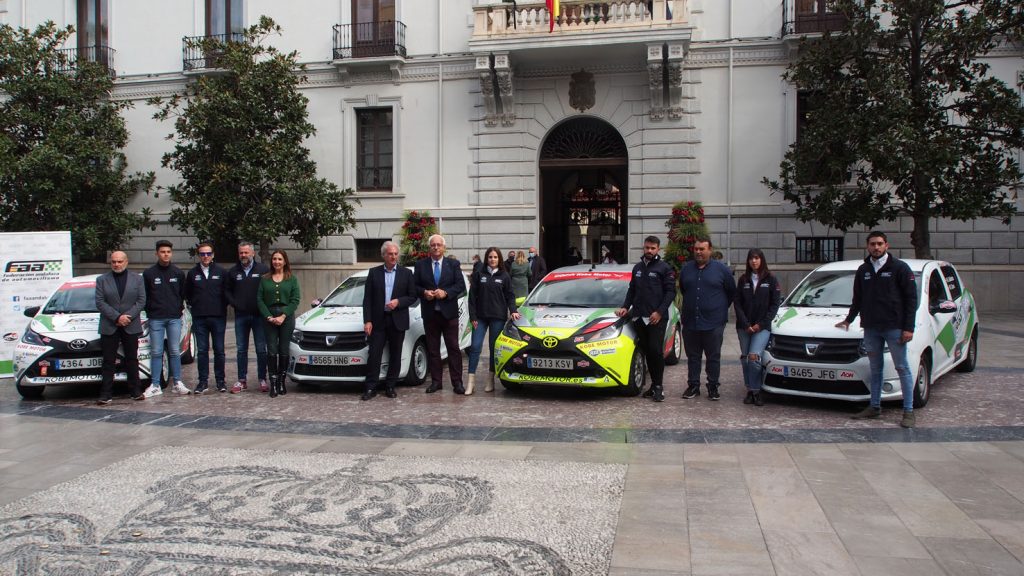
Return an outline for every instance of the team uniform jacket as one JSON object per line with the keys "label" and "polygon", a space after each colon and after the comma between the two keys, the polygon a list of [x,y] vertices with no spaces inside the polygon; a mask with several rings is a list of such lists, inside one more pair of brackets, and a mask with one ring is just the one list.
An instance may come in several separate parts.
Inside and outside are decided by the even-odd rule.
{"label": "team uniform jacket", "polygon": [[508,273],[500,268],[492,275],[486,268],[482,267],[473,273],[470,280],[471,286],[469,294],[469,308],[471,322],[483,319],[506,319],[510,313],[516,311],[515,298],[512,288],[512,280]]}
{"label": "team uniform jacket", "polygon": [[630,317],[647,317],[657,310],[663,319],[668,319],[669,309],[675,297],[675,274],[671,267],[656,254],[650,261],[643,259],[634,266],[629,286],[622,308],[630,310]]}
{"label": "team uniform jacket", "polygon": [[257,293],[262,275],[270,271],[268,266],[259,262],[254,262],[248,276],[240,263],[236,263],[228,272],[225,281],[225,296],[229,305],[234,309],[236,314],[258,314],[257,299]]}
{"label": "team uniform jacket", "polygon": [[782,300],[781,287],[775,276],[770,274],[766,277],[761,279],[755,289],[748,274],[744,274],[740,279],[735,299],[734,307],[736,318],[736,329],[745,330],[756,323],[763,330],[770,330],[770,324],[777,312]]}
{"label": "team uniform jacket", "polygon": [[180,318],[184,307],[185,273],[173,264],[164,267],[159,264],[155,264],[143,272],[142,276],[144,281],[146,296],[146,310],[148,319],[175,319]]}
{"label": "team uniform jacket", "polygon": [[185,296],[190,305],[193,316],[226,316],[227,300],[225,296],[225,282],[227,271],[215,263],[211,263],[208,278],[204,276],[201,265],[197,264],[186,274]]}
{"label": "team uniform jacket", "polygon": [[861,314],[861,327],[880,330],[895,329],[914,332],[917,303],[917,289],[914,274],[906,263],[889,254],[886,262],[876,274],[869,256],[858,269],[854,280],[853,301],[845,321],[850,322]]}

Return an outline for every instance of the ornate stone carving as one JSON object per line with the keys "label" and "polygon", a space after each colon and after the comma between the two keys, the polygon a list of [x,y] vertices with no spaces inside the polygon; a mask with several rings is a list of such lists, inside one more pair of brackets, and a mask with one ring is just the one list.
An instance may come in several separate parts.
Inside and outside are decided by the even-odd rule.
{"label": "ornate stone carving", "polygon": [[652,62],[648,61],[648,66],[651,106],[649,115],[652,120],[661,120],[664,116],[664,104],[663,93],[664,89],[663,76],[663,66],[661,62]]}
{"label": "ornate stone carving", "polygon": [[570,102],[570,106],[582,113],[594,106],[596,102],[596,87],[593,74],[582,69],[578,72],[571,75],[569,95]]}

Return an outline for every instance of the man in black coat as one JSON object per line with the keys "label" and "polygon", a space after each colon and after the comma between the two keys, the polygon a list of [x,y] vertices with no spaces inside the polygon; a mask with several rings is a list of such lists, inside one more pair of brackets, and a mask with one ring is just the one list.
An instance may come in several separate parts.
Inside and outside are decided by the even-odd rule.
{"label": "man in black coat", "polygon": [[389,360],[384,395],[391,399],[397,396],[395,388],[400,371],[405,333],[409,328],[409,309],[417,300],[415,284],[412,272],[406,268],[398,265],[399,247],[395,242],[387,241],[382,245],[381,252],[384,264],[371,269],[368,274],[363,297],[363,312],[364,328],[369,344],[368,370],[362,400],[369,400],[376,396],[385,345],[388,351]]}
{"label": "man in black coat", "polygon": [[262,275],[270,271],[268,266],[255,260],[254,246],[251,242],[243,241],[238,244],[238,262],[229,270],[225,280],[225,296],[229,305],[234,309],[234,324],[237,352],[237,381],[231,389],[231,393],[238,393],[248,388],[247,381],[249,335],[252,334],[257,360],[257,372],[261,392],[267,393],[269,389],[267,378],[267,347],[262,318],[257,306],[257,293]]}
{"label": "man in black coat", "polygon": [[459,298],[466,290],[464,278],[459,261],[454,258],[445,258],[446,244],[442,235],[435,234],[428,239],[429,257],[419,260],[414,267],[416,291],[421,301],[421,313],[423,318],[431,383],[425,393],[434,393],[442,388],[443,370],[440,353],[440,343],[443,336],[448,356],[449,374],[455,394],[465,394],[462,378],[462,356],[459,344]]}
{"label": "man in black coat", "polygon": [[528,259],[530,264],[529,290],[532,291],[535,286],[546,276],[548,269],[544,258],[540,256],[535,247],[530,247]]}
{"label": "man in black coat", "polygon": [[193,319],[193,328],[197,341],[196,361],[198,370],[198,382],[192,394],[202,395],[208,388],[210,339],[212,339],[214,354],[214,374],[218,392],[227,392],[225,372],[225,337],[227,300],[225,296],[225,282],[227,271],[214,262],[214,250],[211,242],[203,242],[198,245],[197,252],[200,262],[186,274],[185,296],[190,306]]}

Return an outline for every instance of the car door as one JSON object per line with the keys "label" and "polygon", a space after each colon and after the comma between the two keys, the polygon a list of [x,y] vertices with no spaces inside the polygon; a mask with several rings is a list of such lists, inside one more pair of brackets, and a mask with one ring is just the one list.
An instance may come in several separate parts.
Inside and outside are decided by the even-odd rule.
{"label": "car door", "polygon": [[462,274],[465,285],[465,290],[459,300],[459,335],[460,349],[465,350],[471,346],[472,334],[472,327],[469,316],[469,297],[470,283],[467,274]]}
{"label": "car door", "polygon": [[958,273],[951,263],[942,263],[940,268],[950,299],[955,303],[957,310],[952,319],[952,323],[956,339],[956,347],[949,360],[951,365],[960,361],[966,352],[976,319],[973,300],[969,295],[964,293]]}
{"label": "car door", "polygon": [[928,266],[924,272],[926,278],[923,296],[927,304],[927,321],[930,325],[928,333],[933,341],[932,352],[932,374],[937,375],[947,371],[956,349],[957,339],[953,323],[954,312],[934,312],[940,302],[950,300],[945,279],[938,267]]}

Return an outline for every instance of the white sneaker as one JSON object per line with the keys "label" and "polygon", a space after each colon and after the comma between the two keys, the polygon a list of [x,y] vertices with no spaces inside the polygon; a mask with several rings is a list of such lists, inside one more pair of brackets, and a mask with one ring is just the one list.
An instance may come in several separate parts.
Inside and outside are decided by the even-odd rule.
{"label": "white sneaker", "polygon": [[173,387],[173,391],[177,394],[184,395],[190,394],[190,390],[187,388],[183,382],[179,380],[180,381],[176,381]]}
{"label": "white sneaker", "polygon": [[149,387],[142,393],[145,398],[149,398],[163,394],[162,390],[158,384],[154,384]]}

